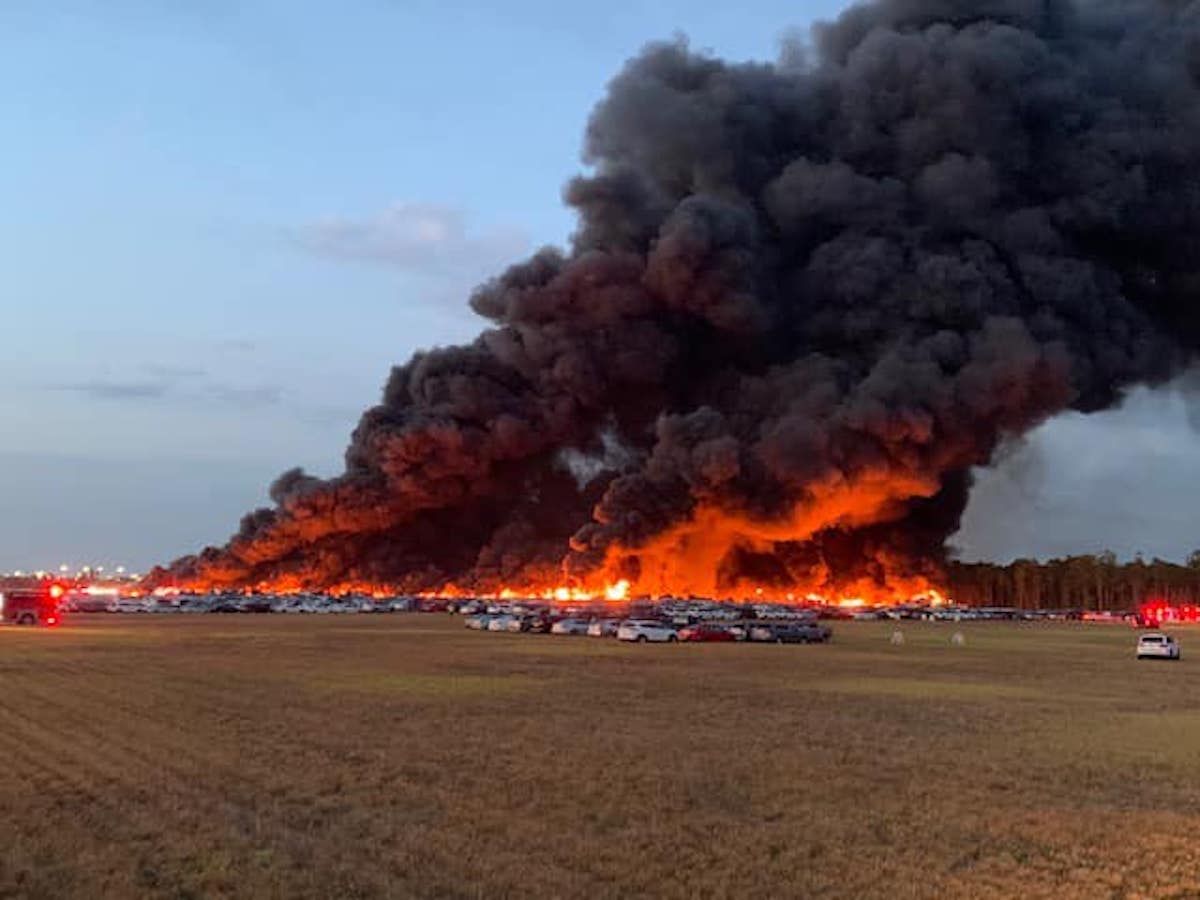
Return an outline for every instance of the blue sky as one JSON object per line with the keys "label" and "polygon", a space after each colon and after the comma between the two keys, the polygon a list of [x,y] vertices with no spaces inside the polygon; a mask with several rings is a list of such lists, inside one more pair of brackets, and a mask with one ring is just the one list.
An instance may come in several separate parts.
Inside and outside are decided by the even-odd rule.
{"label": "blue sky", "polygon": [[[165,3],[148,0],[10,0],[0,6],[0,100],[10,125],[0,146],[0,264],[5,336],[0,362],[0,569],[88,562],[144,566],[225,538],[241,513],[264,500],[267,481],[292,464],[332,475],[358,413],[375,400],[388,368],[418,347],[464,340],[481,327],[463,302],[471,285],[539,244],[564,242],[573,225],[559,198],[562,183],[576,171],[586,115],[622,62],[647,41],[685,33],[694,45],[733,59],[772,59],[785,32],[837,12],[840,2],[753,2],[704,9],[696,3],[613,1],[594,8],[531,0],[501,4],[351,0],[340,4],[266,0]],[[1183,508],[1171,486],[1200,475],[1199,453],[1179,394],[1141,396],[1129,409],[1102,419],[1057,423],[1030,443],[1033,457],[985,483],[980,502],[1034,505],[1002,526],[986,505],[973,507],[963,544],[973,556],[1112,547],[1178,556],[1200,542],[1196,513]],[[1134,533],[1099,529],[1086,507],[1093,485],[1055,475],[1082,453],[1098,460],[1093,479],[1141,477],[1162,485],[1169,510]],[[1125,434],[1139,436],[1142,457],[1123,451]]]}

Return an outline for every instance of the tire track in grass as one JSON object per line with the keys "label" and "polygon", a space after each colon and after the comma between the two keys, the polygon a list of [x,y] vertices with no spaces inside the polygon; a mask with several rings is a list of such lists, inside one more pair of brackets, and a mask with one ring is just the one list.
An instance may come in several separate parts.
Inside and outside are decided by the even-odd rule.
{"label": "tire track in grass", "polygon": [[[102,791],[125,783],[110,772],[91,766],[89,760],[69,745],[45,738],[45,729],[15,713],[10,708],[0,707],[0,752],[13,763],[9,768],[28,784],[32,784],[40,790],[48,790],[55,786],[66,786],[99,806],[109,805]],[[40,776],[45,783],[37,782]]]}
{"label": "tire track in grass", "polygon": [[[17,753],[35,769],[49,769],[52,776],[69,778],[73,784],[87,788],[97,779],[106,790],[117,789],[143,803],[147,800],[147,772],[159,777],[160,793],[167,796],[201,798],[196,772],[171,760],[167,754],[158,752],[165,744],[168,751],[187,756],[200,771],[211,768],[215,761],[200,756],[179,743],[167,744],[162,737],[168,725],[122,713],[131,708],[128,703],[118,701],[107,691],[60,690],[52,682],[26,687],[22,694],[25,710],[8,703],[2,713],[21,742],[43,753]],[[43,759],[71,759],[70,766],[47,765]],[[106,713],[106,721],[99,721],[89,702]],[[157,735],[145,727],[146,722],[154,725]],[[99,800],[96,790],[89,792]],[[223,773],[228,781],[232,773]],[[89,778],[77,773],[91,773]]]}
{"label": "tire track in grass", "polygon": [[[167,750],[171,756],[164,757],[148,751],[141,744],[124,742],[129,752],[157,765],[170,766],[170,757],[184,759],[204,770],[218,769],[222,779],[241,781],[262,790],[269,786],[261,780],[246,777],[247,765],[253,766],[260,775],[273,776],[278,774],[277,767],[265,767],[243,758],[223,763],[223,753],[205,753],[199,749],[193,737],[178,724],[180,718],[186,719],[188,725],[194,727],[198,718],[205,715],[212,717],[219,731],[222,721],[230,719],[261,723],[262,717],[254,714],[262,701],[253,701],[243,710],[231,710],[230,705],[217,699],[210,703],[195,703],[193,695],[188,695],[187,715],[165,718],[154,711],[155,703],[178,711],[179,707],[170,702],[178,693],[169,688],[160,691],[150,704],[133,702],[100,689],[85,687],[71,692],[76,704],[95,703],[110,711],[118,712],[155,734],[154,744]],[[48,692],[38,695],[48,705],[55,705],[81,719],[85,728],[92,719],[84,709],[62,702],[67,693],[51,687]],[[308,721],[298,724],[294,718],[288,724],[298,732],[293,747],[302,744],[300,738],[317,730],[324,720],[314,714],[307,717]],[[217,744],[210,742],[209,746],[217,748]]]}
{"label": "tire track in grass", "polygon": [[[50,745],[54,737],[89,741],[85,759],[92,761],[95,771],[126,773],[134,770],[159,776],[158,791],[148,792],[145,774],[134,776],[120,775],[115,779],[141,802],[156,797],[166,806],[172,801],[190,801],[193,807],[202,807],[227,817],[231,811],[245,818],[257,811],[251,804],[235,801],[237,795],[255,797],[265,793],[265,786],[217,758],[200,754],[172,734],[172,727],[150,717],[125,715],[113,723],[141,719],[137,727],[107,728],[78,707],[61,701],[61,694],[51,691],[35,694],[40,707],[51,712],[61,727],[40,726],[52,737],[45,742]],[[123,712],[126,705],[101,696],[108,712]],[[207,786],[204,773],[215,772],[217,785],[228,788],[219,792]],[[37,726],[33,719],[26,716],[25,723]],[[9,716],[21,716],[10,711]]]}
{"label": "tire track in grass", "polygon": [[[90,657],[86,666],[64,664],[41,668],[25,697],[9,704],[8,720],[29,748],[19,768],[34,772],[43,758],[59,759],[46,777],[86,790],[93,816],[121,823],[99,846],[106,851],[124,835],[131,847],[146,846],[147,832],[162,834],[174,822],[224,854],[223,871],[237,871],[253,880],[260,852],[274,853],[280,874],[315,858],[331,868],[322,880],[328,887],[352,877],[371,857],[357,845],[397,834],[395,803],[378,799],[397,774],[390,762],[368,772],[355,766],[385,757],[370,750],[372,736],[387,728],[373,702],[343,694],[312,695],[305,682],[325,652],[306,649],[296,657],[283,648],[281,667],[262,675],[238,658],[203,654],[182,658],[174,645],[158,652]],[[163,862],[167,878],[195,878],[195,857],[181,858],[171,851]],[[346,677],[393,664],[389,653],[336,668]],[[161,790],[137,794],[149,766],[161,780]],[[71,820],[60,812],[53,821],[65,829]],[[319,896],[315,882],[301,891]],[[115,877],[130,875],[123,861]],[[239,819],[244,828],[231,827],[230,819]]]}
{"label": "tire track in grass", "polygon": [[[224,695],[216,694],[207,702],[191,693],[186,694],[188,701],[184,716],[174,715],[168,719],[153,711],[156,705],[176,713],[180,707],[173,701],[183,692],[171,685],[157,684],[148,691],[138,688],[142,696],[151,695],[150,702],[135,703],[100,688],[88,687],[59,690],[51,688],[48,694],[40,694],[48,704],[62,703],[62,698],[70,693],[78,704],[93,703],[142,723],[156,733],[156,743],[168,748],[170,752],[205,768],[221,767],[221,775],[241,780],[249,762],[263,775],[278,775],[278,768],[255,765],[253,760],[238,759],[236,764],[222,765],[220,756],[198,750],[194,738],[177,723],[183,718],[193,728],[198,717],[211,716],[219,731],[224,719],[261,724],[263,700],[255,698],[240,704],[241,709],[226,701]],[[292,747],[309,743],[300,739],[312,733],[320,733],[327,722],[318,711],[312,711],[299,722],[293,712],[286,725],[295,732]],[[76,709],[73,714],[87,716],[86,712]],[[153,761],[162,765],[162,758],[153,757]],[[140,748],[132,745],[131,750],[138,752]]]}
{"label": "tire track in grass", "polygon": [[[229,677],[200,681],[190,677],[156,678],[151,684],[137,685],[136,691],[143,701],[135,702],[94,685],[79,686],[69,681],[51,692],[57,697],[73,696],[82,701],[89,699],[164,731],[175,751],[209,765],[216,764],[212,756],[196,754],[194,741],[179,732],[179,698],[186,698],[186,726],[193,729],[198,718],[209,717],[212,731],[219,732],[230,725],[249,723],[258,733],[256,739],[271,741],[285,740],[287,749],[309,752],[323,756],[347,750],[342,731],[330,726],[331,709],[327,706],[293,702],[283,693],[292,686],[289,679],[273,681],[267,685]],[[254,760],[239,759],[234,773],[244,771]],[[279,774],[277,765],[260,770],[272,779]],[[377,717],[377,710],[354,709],[356,714]],[[269,713],[280,708],[286,709],[286,719]],[[166,719],[157,709],[165,710],[172,718]],[[347,708],[343,706],[337,710],[344,713]]]}
{"label": "tire track in grass", "polygon": [[[114,846],[122,848],[121,859],[110,873],[119,880],[152,877],[182,886],[199,864],[203,869],[205,856],[163,842],[164,835],[185,834],[228,856],[228,865],[248,873],[263,844],[248,826],[256,820],[257,810],[176,767],[158,765],[162,783],[147,787],[143,768],[129,763],[147,756],[128,754],[135,746],[95,727],[80,730],[76,710],[48,701],[44,706],[63,725],[58,728],[33,719],[27,712],[6,708],[0,716],[0,753],[10,749],[26,771],[47,776],[85,800],[88,816],[80,817],[80,811],[41,805],[37,818],[40,833],[71,833],[82,817],[94,823],[86,834],[103,852]],[[268,847],[282,837],[288,823],[282,819],[270,822]],[[114,732],[122,732],[123,718],[113,719]],[[96,742],[86,747],[78,746],[81,739]],[[245,794],[256,798],[254,789]]]}
{"label": "tire track in grass", "polygon": [[[119,812],[107,797],[110,787],[123,783],[110,772],[94,772],[89,763],[78,755],[73,744],[47,739],[46,730],[30,723],[21,708],[27,706],[34,684],[45,674],[47,667],[40,659],[29,660],[30,671],[23,674],[19,689],[0,692],[0,751],[9,762],[3,769],[12,782],[13,791],[5,790],[5,798],[37,811],[37,816],[22,817],[20,827],[35,827],[44,817],[53,824],[52,833],[57,834],[77,833],[81,819],[93,812],[97,818],[111,818]],[[90,666],[75,665],[76,677],[89,675]]]}
{"label": "tire track in grass", "polygon": [[[122,701],[122,696],[95,686],[96,679],[81,684],[69,670],[60,674],[64,693],[80,695],[89,691],[104,703],[125,710],[131,715],[161,721],[151,708],[157,706],[166,709],[178,708],[178,699],[185,698],[189,710],[223,719],[239,718],[254,722],[264,722],[263,711],[287,705],[290,725],[297,726],[298,735],[319,734],[327,730],[328,710],[311,709],[302,704],[282,704],[279,694],[290,693],[294,698],[293,682],[290,678],[249,672],[242,676],[226,671],[205,671],[201,677],[179,671],[169,672],[150,681],[136,683],[136,692],[150,701],[136,704]],[[144,670],[136,665],[109,669],[103,673],[104,679],[126,683],[144,674]],[[219,665],[227,661],[197,658],[194,663]]]}
{"label": "tire track in grass", "polygon": [[[164,814],[175,821],[190,825],[223,822],[238,825],[237,838],[258,844],[265,835],[270,845],[304,847],[313,837],[312,828],[296,822],[308,817],[295,815],[299,810],[313,810],[324,816],[328,811],[319,809],[319,798],[310,793],[297,796],[295,781],[276,786],[244,774],[244,763],[224,764],[217,758],[200,755],[167,725],[140,710],[125,718],[146,720],[153,728],[136,731],[147,739],[142,742],[130,737],[121,738],[97,727],[93,717],[62,701],[63,693],[50,688],[48,693],[37,692],[39,707],[53,711],[55,716],[68,724],[64,732],[46,728],[51,735],[67,733],[93,741],[92,761],[104,760],[104,771],[129,770],[131,761],[139,762],[165,776],[158,791],[146,791],[144,777],[134,782],[118,776],[112,785],[137,798],[138,819],[148,827],[162,828]],[[89,696],[75,695],[76,703],[94,698],[123,712],[130,707],[128,701],[109,703],[111,698],[104,692],[91,691]],[[179,757],[191,760],[192,768],[178,762]],[[120,734],[134,734],[133,729],[120,729]],[[251,847],[245,847],[244,853],[257,852]],[[161,755],[155,752],[158,747],[166,751]],[[54,742],[43,739],[48,747]]]}

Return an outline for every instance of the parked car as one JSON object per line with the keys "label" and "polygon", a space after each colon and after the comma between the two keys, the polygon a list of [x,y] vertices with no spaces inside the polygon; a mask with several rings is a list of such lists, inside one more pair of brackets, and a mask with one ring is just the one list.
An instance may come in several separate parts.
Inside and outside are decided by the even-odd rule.
{"label": "parked car", "polygon": [[554,624],[558,621],[557,617],[544,613],[540,613],[527,616],[525,622],[527,626],[524,630],[529,633],[540,634],[550,633]]}
{"label": "parked car", "polygon": [[591,637],[615,637],[620,624],[620,620],[614,619],[595,619],[589,625],[587,631],[587,635]]}
{"label": "parked car", "polygon": [[832,633],[828,627],[816,623],[804,622],[791,622],[787,623],[761,623],[750,627],[748,640],[755,642],[790,643],[821,643],[829,640]]}
{"label": "parked car", "polygon": [[502,632],[507,631],[510,622],[516,621],[516,617],[506,614],[491,616],[486,629],[491,632]]}
{"label": "parked car", "polygon": [[75,607],[74,611],[90,613],[93,612],[117,612],[117,599],[112,597],[105,597],[83,596],[75,599]]}
{"label": "parked car", "polygon": [[135,599],[129,599],[121,598],[116,601],[114,612],[123,613],[145,613],[148,607],[143,601]]}
{"label": "parked car", "polygon": [[680,629],[678,636],[681,641],[690,642],[732,642],[738,639],[736,635],[730,627],[712,623],[702,623]]}
{"label": "parked car", "polygon": [[736,622],[725,627],[731,633],[736,641],[744,641],[748,639],[748,633],[751,622]]}
{"label": "parked car", "polygon": [[231,614],[240,612],[240,607],[237,602],[229,599],[219,599],[207,608],[209,613]]}
{"label": "parked car", "polygon": [[550,632],[555,635],[569,635],[574,636],[587,635],[589,624],[588,620],[573,618],[565,618],[554,623],[551,627]]}
{"label": "parked car", "polygon": [[543,633],[549,629],[549,623],[545,623],[545,617],[537,614],[525,613],[526,614],[514,615],[512,620],[508,625],[508,630],[512,632],[527,633],[540,631]]}
{"label": "parked car", "polygon": [[1156,659],[1179,660],[1181,657],[1179,644],[1174,637],[1161,633],[1150,633],[1139,636],[1136,653],[1137,659]]}
{"label": "parked car", "polygon": [[464,620],[465,627],[472,630],[488,630],[489,623],[493,617],[486,614],[477,614],[475,615],[467,616]]}
{"label": "parked car", "polygon": [[673,643],[678,641],[678,633],[674,626],[663,622],[650,620],[629,620],[622,623],[618,628],[617,635],[618,640],[641,643],[654,642],[662,642]]}

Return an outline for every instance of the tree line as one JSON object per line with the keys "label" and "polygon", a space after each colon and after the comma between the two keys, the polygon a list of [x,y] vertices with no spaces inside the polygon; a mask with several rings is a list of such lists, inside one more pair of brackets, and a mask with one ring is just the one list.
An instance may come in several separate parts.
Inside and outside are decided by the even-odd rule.
{"label": "tree line", "polygon": [[1196,550],[1183,565],[1156,558],[1148,562],[1140,556],[1129,562],[1120,563],[1113,552],[1074,556],[1042,562],[1021,558],[1008,564],[951,562],[947,567],[950,592],[954,602],[965,605],[1011,607],[1023,609],[1076,609],[1100,611],[1131,611],[1145,602],[1162,601],[1173,605],[1200,604],[1200,550]]}

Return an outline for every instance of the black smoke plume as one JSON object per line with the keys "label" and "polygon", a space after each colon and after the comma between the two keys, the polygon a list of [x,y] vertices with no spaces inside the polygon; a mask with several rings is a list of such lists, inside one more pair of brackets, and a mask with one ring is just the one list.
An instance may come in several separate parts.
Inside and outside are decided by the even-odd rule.
{"label": "black smoke plume", "polygon": [[476,290],[470,306],[494,324],[469,345],[422,351],[390,374],[380,404],[364,413],[347,451],[345,474],[326,481],[289,471],[270,488],[274,507],[249,514],[227,546],[180,560],[155,577],[200,585],[471,587],[630,578],[637,589],[737,593],[752,585],[828,589],[850,580],[935,576],[946,538],[955,531],[969,491],[971,467],[988,464],[1001,443],[1065,409],[1095,411],[1115,404],[1128,385],[1163,382],[1189,365],[1200,342],[1200,3],[1177,0],[877,0],[814,28],[810,45],[788,47],[779,64],[731,64],[691,51],[683,41],[650,45],[615,78],[587,127],[584,174],[564,189],[580,220],[568,253],[546,249]]}

